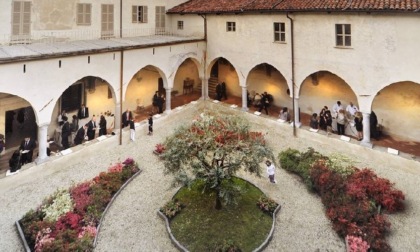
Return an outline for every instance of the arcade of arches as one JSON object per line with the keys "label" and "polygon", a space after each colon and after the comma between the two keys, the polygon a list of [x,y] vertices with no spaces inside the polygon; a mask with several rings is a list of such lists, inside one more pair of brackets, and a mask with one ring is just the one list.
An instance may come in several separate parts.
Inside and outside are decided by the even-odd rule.
{"label": "arcade of arches", "polygon": [[[71,119],[82,103],[87,105],[90,115],[98,115],[102,114],[119,115],[118,111],[121,105],[123,110],[129,109],[135,112],[136,120],[143,120],[152,109],[152,96],[157,91],[167,97],[165,109],[169,112],[173,108],[188,103],[201,97],[215,99],[215,86],[221,82],[225,82],[228,98],[222,102],[235,104],[251,111],[259,109],[251,105],[247,108],[245,95],[249,92],[251,99],[255,93],[267,92],[274,97],[269,115],[277,118],[280,108],[288,106],[292,116],[299,116],[296,121],[308,126],[310,114],[319,112],[323,106],[332,107],[339,99],[345,107],[351,101],[358,107],[360,94],[356,93],[348,83],[339,76],[327,71],[321,71],[310,74],[304,81],[296,86],[295,102],[289,89],[291,85],[276,67],[267,63],[256,64],[241,80],[235,67],[228,59],[218,58],[212,61],[207,68],[208,81],[204,82],[200,72],[201,66],[193,59],[187,58],[179,66],[169,81],[158,67],[149,65],[138,70],[126,85],[122,105],[118,104],[117,99],[118,93],[111,84],[97,76],[86,76],[70,84],[61,97],[57,99],[48,129],[48,137],[53,140],[58,128],[57,117],[64,108]],[[408,81],[402,81],[386,85],[378,90],[371,103],[371,108],[376,114],[384,136],[376,140],[372,139],[373,144],[398,149],[416,156],[420,156],[420,145],[416,140],[420,138],[420,132],[415,130],[420,120],[419,110],[420,84]],[[12,94],[0,93],[0,134],[5,136],[6,142],[6,154],[1,156],[0,163],[1,174],[9,168],[7,162],[12,150],[16,149],[23,138],[28,135],[37,139],[38,129],[36,114],[32,108],[30,102]],[[119,118],[115,118],[112,123],[108,124],[109,132],[119,128]],[[24,115],[24,123],[17,122],[17,115],[23,111]],[[50,147],[60,151],[60,143],[55,143]],[[294,101],[297,109],[296,113],[292,111]],[[192,88],[186,88],[186,84],[192,84]],[[348,134],[352,136],[351,126]],[[201,84],[208,84],[207,88]]]}

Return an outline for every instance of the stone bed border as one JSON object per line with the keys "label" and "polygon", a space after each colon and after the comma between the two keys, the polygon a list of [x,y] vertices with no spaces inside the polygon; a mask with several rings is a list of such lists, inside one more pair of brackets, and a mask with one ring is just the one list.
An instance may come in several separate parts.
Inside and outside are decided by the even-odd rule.
{"label": "stone bed border", "polygon": [[[275,230],[276,218],[277,213],[281,210],[281,206],[279,203],[277,207],[274,211],[272,215],[273,221],[271,229],[267,237],[264,241],[260,246],[253,250],[253,252],[260,252],[264,250],[272,239]],[[166,215],[163,214],[163,213],[158,210],[157,213],[165,222],[166,229],[173,245],[181,251],[184,252],[189,252],[189,250],[184,247],[173,235],[169,224],[169,220]],[[238,178],[246,181],[254,186],[259,189],[255,184],[249,181],[239,177],[236,178]],[[177,192],[182,188],[183,187],[179,188]]]}
{"label": "stone bed border", "polygon": [[[97,240],[100,230],[101,224],[107,212],[117,197],[127,185],[139,175],[143,170],[139,168],[139,171],[134,174],[127,180],[113,196],[105,209],[102,214],[99,223],[97,227],[97,231],[93,243],[93,248],[95,248],[97,244]],[[15,222],[17,229],[19,235],[23,244],[24,248],[26,252],[31,252],[31,250],[28,245],[26,239],[24,235],[23,230],[20,224],[20,220],[16,221]]]}

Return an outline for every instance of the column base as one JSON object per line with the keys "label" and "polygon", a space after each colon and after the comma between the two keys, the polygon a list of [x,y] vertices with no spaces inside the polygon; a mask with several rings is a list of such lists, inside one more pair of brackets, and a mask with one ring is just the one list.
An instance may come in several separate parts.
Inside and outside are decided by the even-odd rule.
{"label": "column base", "polygon": [[367,147],[371,149],[373,148],[373,144],[370,142],[363,142],[363,141],[359,144],[362,146]]}
{"label": "column base", "polygon": [[242,107],[241,110],[245,112],[249,111],[249,108],[247,107]]}
{"label": "column base", "polygon": [[[296,128],[300,128],[302,124],[299,122],[296,123]],[[291,122],[290,124],[293,128],[294,123],[295,122]]]}
{"label": "column base", "polygon": [[167,115],[171,114],[172,110],[173,109],[169,110],[165,110],[164,113],[161,113]]}
{"label": "column base", "polygon": [[47,156],[47,157],[41,159],[40,157],[37,157],[34,162],[38,165],[39,164],[45,163],[45,162],[49,161],[50,157]]}

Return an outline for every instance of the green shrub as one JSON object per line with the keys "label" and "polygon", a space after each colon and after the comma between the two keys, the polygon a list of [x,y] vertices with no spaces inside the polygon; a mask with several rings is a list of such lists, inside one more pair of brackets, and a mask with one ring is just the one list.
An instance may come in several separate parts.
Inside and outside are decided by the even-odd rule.
{"label": "green shrub", "polygon": [[302,153],[297,150],[288,148],[286,151],[281,152],[278,157],[282,168],[288,171],[296,174],[300,176],[304,181],[307,187],[312,190],[312,183],[310,179],[309,172],[310,174],[310,169],[313,163],[318,160],[323,159],[327,160],[328,158],[315,151],[313,148],[308,148],[307,152],[302,152]]}
{"label": "green shrub", "polygon": [[173,199],[160,208],[160,212],[162,212],[167,218],[171,219],[175,217],[182,209],[184,207],[186,207],[183,204],[176,199]]}

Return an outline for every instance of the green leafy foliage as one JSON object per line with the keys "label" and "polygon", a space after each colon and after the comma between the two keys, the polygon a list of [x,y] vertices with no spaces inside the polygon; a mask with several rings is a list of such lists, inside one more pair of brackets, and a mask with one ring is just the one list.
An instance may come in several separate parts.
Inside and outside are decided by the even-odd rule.
{"label": "green leafy foliage", "polygon": [[266,144],[263,134],[260,132],[254,132],[250,130],[250,125],[243,117],[222,115],[202,114],[202,116],[189,125],[180,127],[169,137],[165,141],[164,145],[166,149],[161,156],[165,165],[165,172],[173,174],[175,179],[173,185],[190,185],[192,180],[197,179],[201,179],[205,181],[206,187],[206,191],[214,191],[216,198],[216,208],[220,209],[222,199],[225,203],[234,202],[233,198],[235,194],[235,188],[228,186],[230,179],[241,169],[259,176],[261,175],[260,163],[266,158],[273,160],[274,156],[271,149]]}

